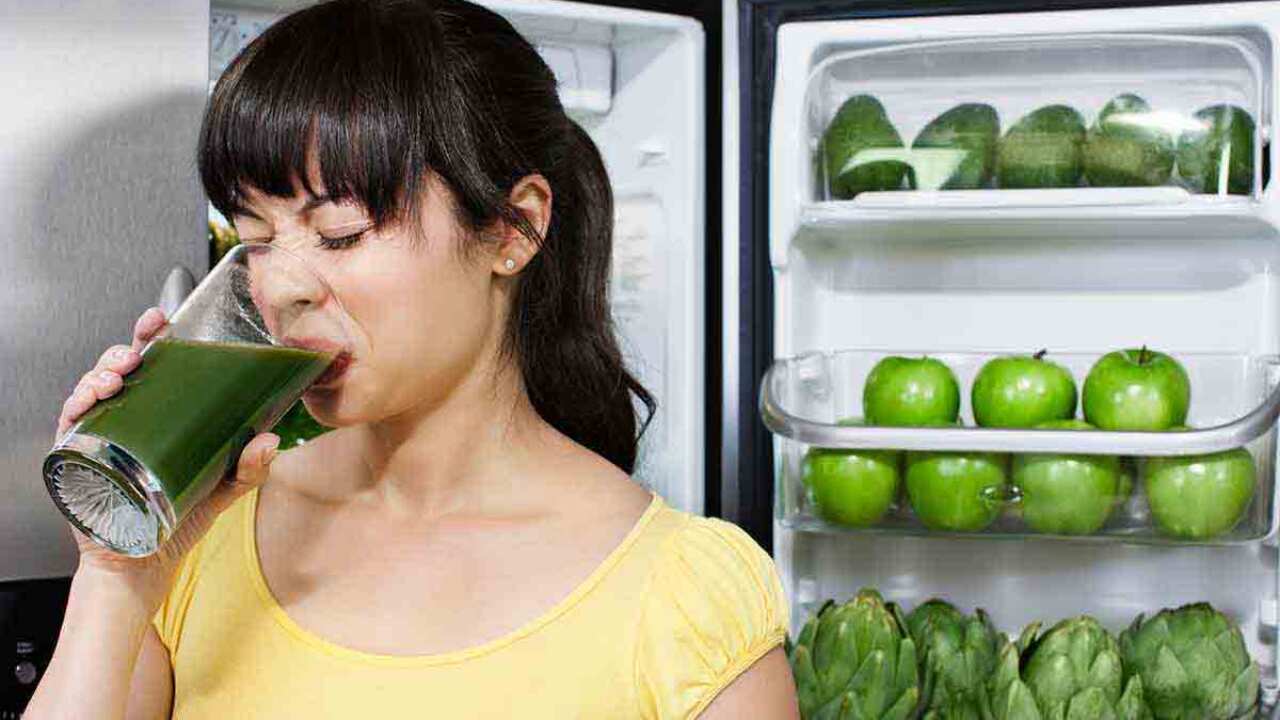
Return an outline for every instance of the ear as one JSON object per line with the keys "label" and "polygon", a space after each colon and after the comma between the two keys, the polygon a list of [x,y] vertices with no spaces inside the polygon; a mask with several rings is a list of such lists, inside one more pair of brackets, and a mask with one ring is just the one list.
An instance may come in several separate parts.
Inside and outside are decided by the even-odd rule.
{"label": "ear", "polygon": [[[520,179],[512,189],[509,198],[510,204],[525,217],[540,237],[544,237],[550,222],[553,198],[549,183],[542,175],[532,174]],[[503,223],[501,236],[492,267],[494,273],[504,276],[512,276],[518,274],[538,252],[539,246],[516,227]]]}

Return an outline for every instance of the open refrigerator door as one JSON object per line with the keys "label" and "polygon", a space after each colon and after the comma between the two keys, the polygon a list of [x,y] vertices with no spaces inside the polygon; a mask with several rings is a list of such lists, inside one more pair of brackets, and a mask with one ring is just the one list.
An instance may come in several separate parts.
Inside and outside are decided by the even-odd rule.
{"label": "open refrigerator door", "polygon": [[[658,409],[643,437],[635,477],[677,508],[701,513],[704,506],[704,353],[705,256],[704,43],[702,26],[690,19],[671,15],[566,2],[494,0],[480,3],[502,14],[535,46],[556,75],[563,107],[590,135],[601,151],[614,188],[615,228],[610,297],[615,324],[629,365],[657,400]],[[234,6],[214,6],[211,13],[211,85],[240,50],[285,13],[308,4],[291,0],[237,0]],[[225,228],[228,224],[211,209],[211,224]]]}
{"label": "open refrigerator door", "polygon": [[[1237,717],[1254,703],[1272,718],[1280,690],[1277,662],[1276,421],[1280,413],[1280,196],[1268,179],[1280,29],[1280,3],[1258,3],[796,22],[777,28],[768,153],[767,255],[772,275],[772,362],[759,387],[759,412],[772,435],[773,549],[791,599],[795,632],[831,598],[843,603],[867,586],[907,610],[941,597],[968,613],[980,608],[1006,633],[1086,615],[1118,637],[1139,615],[1206,601],[1237,626],[1257,676],[1239,666],[1226,683],[1249,701],[1198,712],[1186,697],[1170,702],[1168,666],[1150,677],[1132,650],[1137,634],[1120,637],[1126,677],[1142,675],[1156,717]],[[1049,718],[1028,666],[1044,640],[1021,656],[1022,677]]]}

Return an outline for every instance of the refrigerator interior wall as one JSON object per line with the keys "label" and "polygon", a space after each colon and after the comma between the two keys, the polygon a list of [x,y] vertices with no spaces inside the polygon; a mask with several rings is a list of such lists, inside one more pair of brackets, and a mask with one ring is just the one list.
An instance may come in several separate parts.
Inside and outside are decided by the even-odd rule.
{"label": "refrigerator interior wall", "polygon": [[[701,25],[690,19],[622,9],[557,2],[494,2],[482,3],[507,17],[539,50],[558,78],[562,102],[571,116],[585,128],[600,149],[613,186],[615,207],[614,254],[609,292],[618,333],[629,364],[658,401],[658,411],[642,440],[636,477],[676,507],[700,513],[704,505],[704,231],[704,43]],[[219,35],[241,48],[283,12],[302,5],[286,0],[214,7],[212,78],[216,78],[235,53],[218,50]]]}
{"label": "refrigerator interior wall", "polygon": [[[1017,195],[986,189],[950,202],[943,193],[918,193],[909,201],[841,202],[826,202],[812,170],[816,154],[806,97],[807,82],[825,57],[893,44],[1061,33],[1157,33],[1232,39],[1258,59],[1261,137],[1274,114],[1275,47],[1280,31],[1280,4],[1250,3],[1197,8],[1147,8],[990,16],[921,18],[791,24],[779,30],[770,156],[770,250],[775,279],[774,356],[847,350],[1029,353],[1040,350],[1094,354],[1144,344],[1172,353],[1273,354],[1280,350],[1277,264],[1280,252],[1275,183],[1250,197],[1206,197],[1163,193],[1173,188],[1143,188],[1100,194],[1088,188]],[[846,598],[866,585],[910,606],[939,595],[968,610],[983,606],[1003,630],[1017,632],[1025,623],[1089,613],[1119,631],[1139,613],[1205,599],[1237,619],[1263,672],[1264,699],[1273,704],[1277,694],[1276,641],[1278,558],[1275,537],[1228,547],[1157,547],[1108,542],[937,538],[851,532],[812,532],[790,529],[780,522],[775,527],[775,554],[793,600],[795,629],[827,597]],[[1002,130],[1032,105],[1059,101],[1084,102],[1089,91],[1030,63],[1031,78],[1017,78],[1019,64],[988,68],[994,78],[976,91],[956,86],[954,101],[1002,102],[1000,78],[1010,78],[1011,116],[1001,112]],[[1115,74],[1096,78],[1101,89],[1086,101],[1100,107],[1126,79],[1142,83],[1141,58],[1115,57]],[[918,76],[882,90],[900,97],[940,91]],[[899,128],[908,144],[924,115],[945,109],[939,105]],[[1165,74],[1156,84],[1173,93],[1177,78]],[[774,446],[778,470],[785,455],[781,439]],[[1209,395],[1221,390],[1196,385],[1191,392]],[[941,85],[955,81],[940,69]]]}

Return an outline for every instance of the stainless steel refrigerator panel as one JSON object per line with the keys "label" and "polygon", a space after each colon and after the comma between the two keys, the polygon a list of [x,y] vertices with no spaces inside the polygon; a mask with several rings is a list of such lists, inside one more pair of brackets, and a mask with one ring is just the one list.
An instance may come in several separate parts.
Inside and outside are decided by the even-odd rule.
{"label": "stainless steel refrigerator panel", "polygon": [[35,3],[24,0],[0,0],[0,87],[6,88],[7,108],[0,119],[0,382],[4,410],[0,417],[0,580],[65,575],[75,568],[75,553],[67,527],[53,508],[40,477],[40,460],[53,440],[54,422],[63,400],[105,346],[126,340],[138,313],[157,302],[167,274],[178,264],[200,273],[207,264],[204,201],[196,178],[194,149],[208,82],[208,0],[65,0]]}

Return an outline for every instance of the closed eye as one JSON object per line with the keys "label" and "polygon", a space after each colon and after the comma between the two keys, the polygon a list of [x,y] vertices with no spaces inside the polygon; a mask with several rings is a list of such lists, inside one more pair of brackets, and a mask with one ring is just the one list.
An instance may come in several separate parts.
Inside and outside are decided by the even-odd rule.
{"label": "closed eye", "polygon": [[330,250],[340,250],[352,247],[360,241],[367,230],[367,229],[355,233],[338,237],[326,237],[322,235],[319,237],[317,243],[319,247]]}

